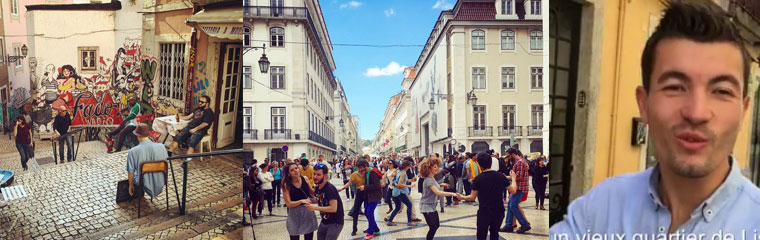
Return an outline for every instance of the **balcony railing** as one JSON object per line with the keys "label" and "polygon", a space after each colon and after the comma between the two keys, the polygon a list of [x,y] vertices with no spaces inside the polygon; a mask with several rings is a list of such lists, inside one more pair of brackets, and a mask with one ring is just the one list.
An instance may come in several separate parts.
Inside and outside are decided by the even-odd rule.
{"label": "balcony railing", "polygon": [[527,130],[528,136],[541,136],[542,134],[542,126],[526,126]]}
{"label": "balcony railing", "polygon": [[319,143],[332,149],[336,149],[336,144],[321,136],[312,131],[309,131],[309,140]]}
{"label": "balcony railing", "polygon": [[493,136],[493,131],[492,133],[493,128],[490,126],[475,126],[473,127],[468,127],[469,137],[489,137]]}
{"label": "balcony railing", "polygon": [[267,140],[287,140],[292,139],[291,134],[291,129],[265,129],[264,132],[264,139]]}
{"label": "balcony railing", "polygon": [[261,6],[245,6],[243,18],[264,17],[289,18],[306,18],[308,13],[307,8],[303,7],[283,7]]}
{"label": "balcony railing", "polygon": [[514,135],[515,136],[521,136],[523,135],[522,126],[499,126],[497,130],[498,130],[498,136],[512,136],[513,133]]}
{"label": "balcony railing", "polygon": [[731,2],[743,8],[751,15],[752,15],[755,19],[760,21],[760,1],[754,0],[732,0]]}
{"label": "balcony railing", "polygon": [[243,132],[244,139],[253,140],[257,140],[258,138],[258,134],[257,129],[244,129]]}

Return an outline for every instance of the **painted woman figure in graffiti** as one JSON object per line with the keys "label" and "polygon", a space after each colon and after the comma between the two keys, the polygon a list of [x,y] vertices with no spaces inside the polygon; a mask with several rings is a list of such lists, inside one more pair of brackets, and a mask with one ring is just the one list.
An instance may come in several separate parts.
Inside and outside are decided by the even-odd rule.
{"label": "painted woman figure in graffiti", "polygon": [[[87,87],[81,82],[81,77],[77,75],[75,69],[70,65],[63,65],[59,70],[59,74],[56,80],[58,82],[59,98],[67,105],[71,106],[74,98],[71,91],[78,89],[83,89]],[[54,105],[60,105],[55,103],[54,103]]]}

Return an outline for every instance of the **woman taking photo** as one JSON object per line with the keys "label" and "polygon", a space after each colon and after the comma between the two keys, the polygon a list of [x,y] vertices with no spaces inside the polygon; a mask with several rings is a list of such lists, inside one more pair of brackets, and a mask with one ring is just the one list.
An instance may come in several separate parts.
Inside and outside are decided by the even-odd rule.
{"label": "woman taking photo", "polygon": [[445,192],[440,189],[441,186],[445,187],[449,187],[448,183],[439,185],[434,176],[440,172],[441,159],[437,157],[432,157],[423,160],[419,165],[420,176],[424,179],[422,184],[423,188],[423,192],[420,201],[420,212],[422,213],[429,228],[426,238],[428,240],[432,240],[434,237],[436,232],[440,225],[438,213],[436,209],[439,197],[456,197],[456,193]]}
{"label": "woman taking photo", "polygon": [[417,185],[413,184],[409,185],[410,184],[406,173],[411,167],[412,163],[411,161],[404,161],[399,169],[399,173],[397,175],[394,179],[393,184],[392,196],[396,207],[393,211],[388,219],[387,226],[393,226],[397,225],[392,221],[400,209],[400,204],[403,203],[406,205],[408,225],[411,226],[416,226],[416,223],[413,222],[412,213],[413,210],[411,200],[407,197],[410,191],[410,188],[413,188]]}
{"label": "woman taking photo", "polygon": [[285,204],[288,209],[288,215],[286,223],[286,227],[291,240],[298,240],[300,235],[304,235],[304,240],[309,240],[313,239],[313,234],[317,227],[316,214],[312,211],[307,211],[306,204],[316,203],[314,196],[314,191],[310,186],[306,179],[300,173],[298,165],[294,163],[287,163],[284,169],[288,171],[282,181],[282,188]]}

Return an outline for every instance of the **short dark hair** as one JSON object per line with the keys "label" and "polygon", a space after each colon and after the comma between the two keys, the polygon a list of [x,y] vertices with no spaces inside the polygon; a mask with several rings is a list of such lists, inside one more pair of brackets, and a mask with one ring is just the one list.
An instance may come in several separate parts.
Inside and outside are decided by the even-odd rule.
{"label": "short dark hair", "polygon": [[356,166],[359,167],[368,167],[369,165],[367,161],[368,160],[362,159],[361,159],[357,161]]}
{"label": "short dark hair", "polygon": [[324,175],[327,175],[328,173],[328,167],[325,165],[321,164],[317,164],[314,168],[314,170],[315,172],[319,170],[322,170]]}
{"label": "short dark hair", "polygon": [[306,159],[301,159],[300,164],[301,165],[305,167],[309,164],[309,161]]}
{"label": "short dark hair", "polygon": [[22,116],[18,116],[16,119],[17,121],[20,120],[23,122],[21,123],[26,123],[25,118]]}
{"label": "short dark hair", "polygon": [[509,155],[516,154],[514,155],[519,155],[518,152],[518,150],[514,148],[510,148],[507,150],[507,154]]}
{"label": "short dark hair", "polygon": [[492,164],[492,158],[489,154],[485,153],[478,153],[476,159],[478,163],[481,167],[483,169],[490,169]]}
{"label": "short dark hair", "polygon": [[743,40],[739,31],[729,15],[722,9],[711,2],[703,1],[695,1],[673,0],[668,3],[659,24],[654,32],[648,39],[642,54],[641,63],[642,79],[644,89],[649,93],[652,72],[654,68],[656,53],[656,47],[662,40],[669,39],[686,39],[701,43],[720,42],[726,42],[736,45],[739,49],[742,55],[743,69],[743,96],[747,97],[748,91],[748,82],[750,71],[751,58],[748,51],[743,44]]}
{"label": "short dark hair", "polygon": [[200,97],[204,98],[206,101],[206,102],[210,104],[211,98],[208,96],[204,95]]}

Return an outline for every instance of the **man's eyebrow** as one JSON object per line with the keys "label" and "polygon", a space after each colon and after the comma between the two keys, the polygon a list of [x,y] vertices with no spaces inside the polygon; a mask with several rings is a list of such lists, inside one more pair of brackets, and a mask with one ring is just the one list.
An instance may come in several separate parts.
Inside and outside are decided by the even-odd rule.
{"label": "man's eyebrow", "polygon": [[674,79],[678,80],[682,82],[686,82],[690,81],[691,78],[684,73],[679,71],[673,70],[669,70],[660,75],[657,79],[657,83],[661,83],[668,79]]}
{"label": "man's eyebrow", "polygon": [[727,82],[732,85],[738,89],[741,89],[741,85],[739,80],[734,77],[733,75],[725,74],[724,75],[720,75],[716,77],[710,79],[709,84],[710,85],[718,84],[719,83],[723,82]]}

